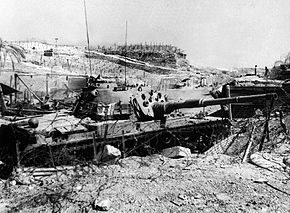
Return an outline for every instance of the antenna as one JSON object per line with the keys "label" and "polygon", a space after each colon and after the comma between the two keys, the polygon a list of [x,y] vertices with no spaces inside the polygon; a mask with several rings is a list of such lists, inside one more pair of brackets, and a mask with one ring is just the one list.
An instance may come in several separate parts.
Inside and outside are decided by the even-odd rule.
{"label": "antenna", "polygon": [[127,50],[127,21],[126,19],[126,23],[125,27],[126,25],[125,39],[125,88],[126,86],[126,64]]}
{"label": "antenna", "polygon": [[84,0],[84,9],[85,15],[86,31],[87,43],[88,55],[89,61],[90,75],[92,76],[91,61],[90,52],[89,37],[88,25],[87,21],[87,17],[86,4],[86,0]]}

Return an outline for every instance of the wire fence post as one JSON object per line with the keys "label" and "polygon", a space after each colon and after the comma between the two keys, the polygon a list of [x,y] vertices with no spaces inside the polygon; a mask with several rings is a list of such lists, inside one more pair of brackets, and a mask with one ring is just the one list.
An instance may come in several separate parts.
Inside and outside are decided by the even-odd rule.
{"label": "wire fence post", "polygon": [[20,155],[19,142],[17,139],[15,144],[16,152],[16,156],[17,164],[17,168],[20,168],[21,167],[20,160]]}
{"label": "wire fence post", "polygon": [[125,146],[125,138],[124,133],[125,135],[124,130],[122,130],[122,145],[123,155],[124,159],[126,157]]}
{"label": "wire fence post", "polygon": [[266,119],[263,132],[258,151],[262,151],[264,142],[266,137],[267,137],[268,141],[269,139],[269,122],[271,115],[271,110],[273,109],[274,99],[273,97],[271,100],[270,106],[266,115]]}
{"label": "wire fence post", "polygon": [[97,147],[96,142],[95,131],[92,136],[93,136],[93,144],[94,158],[93,160],[96,161],[97,159]]}
{"label": "wire fence post", "polygon": [[[15,90],[17,90],[17,86],[18,82],[17,79],[18,78],[18,74],[15,73],[14,76],[14,86]],[[15,100],[14,100],[16,104],[17,98],[17,92],[15,92]]]}

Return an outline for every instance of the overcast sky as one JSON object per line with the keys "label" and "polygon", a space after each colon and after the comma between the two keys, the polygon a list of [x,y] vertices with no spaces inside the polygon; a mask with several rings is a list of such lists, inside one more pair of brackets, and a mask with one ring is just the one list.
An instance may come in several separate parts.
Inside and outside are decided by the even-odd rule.
{"label": "overcast sky", "polygon": [[[125,21],[128,20],[128,43],[153,42],[175,45],[185,50],[192,65],[210,66],[223,68],[242,67],[253,67],[256,63],[259,67],[270,66],[283,55],[290,51],[290,0],[285,0],[86,0],[89,26],[90,39],[92,44],[115,43],[124,43],[125,37]],[[59,38],[59,43],[84,43],[86,39],[83,0],[1,0],[0,9],[0,36],[4,40],[25,40],[31,38],[43,39],[53,43],[55,37]]]}

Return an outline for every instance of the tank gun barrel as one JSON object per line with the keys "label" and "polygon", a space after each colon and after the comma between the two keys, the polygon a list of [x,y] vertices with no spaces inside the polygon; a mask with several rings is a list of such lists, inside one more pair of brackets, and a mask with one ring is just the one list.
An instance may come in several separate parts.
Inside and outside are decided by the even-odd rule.
{"label": "tank gun barrel", "polygon": [[277,94],[275,93],[270,93],[266,94],[254,95],[245,96],[231,97],[227,98],[213,99],[214,100],[208,99],[192,99],[186,100],[182,102],[155,102],[152,106],[153,113],[154,115],[154,119],[161,119],[163,118],[165,114],[169,114],[175,110],[185,108],[195,108],[208,106],[215,105],[224,105],[234,103],[245,103],[255,101],[262,99],[268,99],[277,98]]}

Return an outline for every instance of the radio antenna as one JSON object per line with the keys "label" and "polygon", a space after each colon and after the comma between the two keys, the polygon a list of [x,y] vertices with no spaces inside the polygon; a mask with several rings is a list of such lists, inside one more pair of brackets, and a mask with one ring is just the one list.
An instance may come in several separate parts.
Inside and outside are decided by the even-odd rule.
{"label": "radio antenna", "polygon": [[88,54],[89,62],[90,75],[92,76],[91,61],[90,47],[89,36],[88,26],[87,17],[86,2],[86,0],[84,0],[84,9],[85,17],[86,29],[87,45]]}

